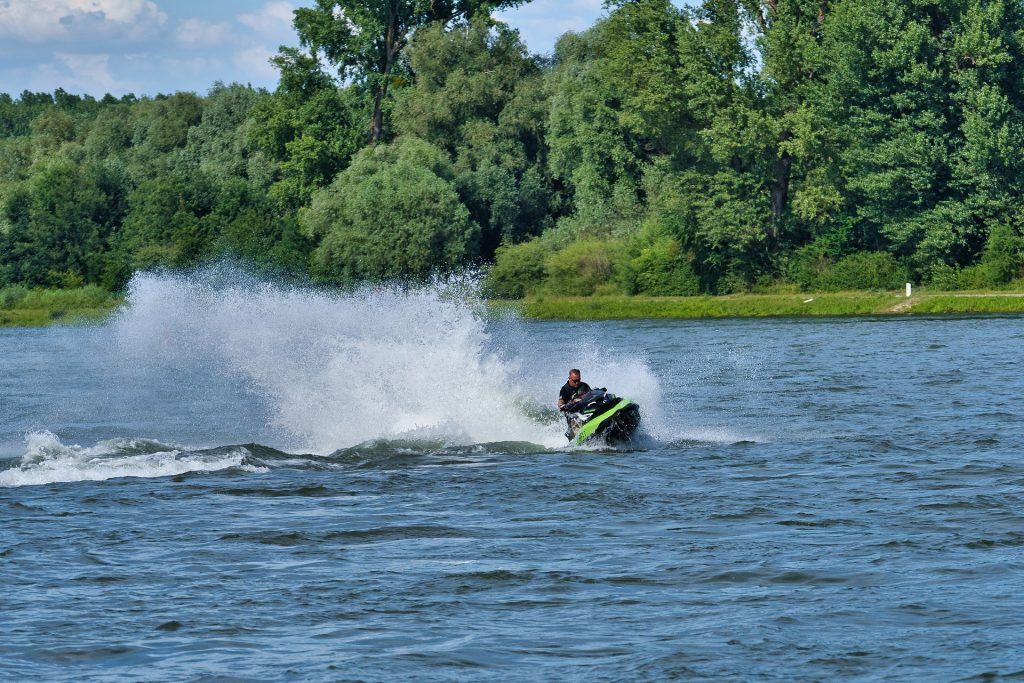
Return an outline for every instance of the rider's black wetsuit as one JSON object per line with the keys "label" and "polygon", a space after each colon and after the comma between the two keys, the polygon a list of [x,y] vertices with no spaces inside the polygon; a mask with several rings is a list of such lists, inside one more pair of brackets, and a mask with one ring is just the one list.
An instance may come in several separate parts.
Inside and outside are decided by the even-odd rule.
{"label": "rider's black wetsuit", "polygon": [[568,382],[561,387],[559,397],[563,404],[564,405],[569,403],[573,400],[591,391],[591,387],[586,383],[581,381],[576,387],[571,386]]}

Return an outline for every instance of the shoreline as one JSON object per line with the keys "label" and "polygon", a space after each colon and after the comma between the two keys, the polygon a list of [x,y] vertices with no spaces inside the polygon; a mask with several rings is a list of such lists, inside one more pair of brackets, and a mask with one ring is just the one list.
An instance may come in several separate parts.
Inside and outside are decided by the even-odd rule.
{"label": "shoreline", "polygon": [[919,292],[908,298],[903,293],[858,292],[784,294],[751,294],[685,297],[538,297],[517,301],[502,302],[499,306],[509,306],[528,319],[547,320],[706,319],[777,317],[830,317],[1007,314],[1024,314],[1024,291],[986,292]]}
{"label": "shoreline", "polygon": [[[493,312],[514,311],[526,319],[581,321],[648,319],[679,319],[683,320],[772,317],[827,317],[1016,314],[1024,314],[1024,291],[927,292],[919,291],[908,298],[901,292],[858,292],[779,294],[749,294],[683,297],[601,296],[584,297],[540,296],[519,300],[489,300],[486,305]],[[77,301],[60,290],[53,290],[56,294],[18,306],[0,308],[0,327],[40,327],[56,324],[97,324],[114,314],[124,302],[120,296],[111,294],[105,301]]]}

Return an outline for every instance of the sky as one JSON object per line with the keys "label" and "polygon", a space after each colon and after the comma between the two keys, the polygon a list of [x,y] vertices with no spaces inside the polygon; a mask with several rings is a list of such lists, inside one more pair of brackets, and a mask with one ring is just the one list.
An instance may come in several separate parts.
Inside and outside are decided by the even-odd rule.
{"label": "sky", "polygon": [[[267,62],[280,45],[299,44],[291,23],[294,8],[313,5],[312,0],[0,0],[0,92],[16,96],[23,91],[52,92],[58,88],[77,94],[120,96],[131,92],[139,96],[185,91],[205,94],[215,81],[244,83],[273,90],[277,84],[277,71]],[[605,14],[601,0],[536,0],[496,16],[519,30],[531,53],[550,53],[557,37],[567,31],[583,31]]]}

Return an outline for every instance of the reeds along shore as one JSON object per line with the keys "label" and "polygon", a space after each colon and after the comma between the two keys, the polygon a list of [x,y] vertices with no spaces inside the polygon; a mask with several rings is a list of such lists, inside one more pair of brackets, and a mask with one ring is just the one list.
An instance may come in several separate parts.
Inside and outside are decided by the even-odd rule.
{"label": "reeds along shore", "polygon": [[[561,320],[678,319],[768,317],[951,314],[1024,314],[1024,291],[930,292],[918,289],[909,299],[901,292],[862,292],[779,294],[750,294],[715,296],[673,297],[611,296],[577,297],[545,296],[512,301],[493,300],[489,303],[492,310],[498,312],[511,310],[528,319]],[[16,286],[0,289],[0,326],[37,326],[100,321],[115,311],[124,301],[123,297],[93,286],[70,289],[28,289]]]}

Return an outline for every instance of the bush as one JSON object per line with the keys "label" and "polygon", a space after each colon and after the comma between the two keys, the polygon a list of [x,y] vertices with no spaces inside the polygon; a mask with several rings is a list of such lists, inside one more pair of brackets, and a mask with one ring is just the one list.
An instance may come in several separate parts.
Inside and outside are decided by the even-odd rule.
{"label": "bush", "polygon": [[949,291],[961,289],[962,285],[960,277],[961,270],[943,262],[932,265],[928,275],[928,285],[934,289],[944,291]]}
{"label": "bush", "polygon": [[758,276],[750,289],[751,293],[764,295],[775,294],[798,294],[801,290],[798,284],[778,279],[769,274],[765,273]]}
{"label": "bush", "polygon": [[12,285],[0,289],[0,309],[10,310],[19,306],[29,294],[29,289],[20,285]]}
{"label": "bush", "polygon": [[630,293],[652,296],[693,296],[699,293],[699,279],[692,267],[689,259],[675,238],[661,237],[640,251],[639,255],[629,262],[628,275]]}
{"label": "bush", "polygon": [[929,272],[929,283],[933,288],[947,291],[967,289],[989,289],[1004,286],[1020,275],[1024,264],[1024,238],[1016,236],[1008,226],[998,225],[993,227],[985,246],[980,260],[977,264],[961,268],[942,263],[934,264]]}
{"label": "bush", "polygon": [[545,258],[549,250],[538,238],[516,245],[503,245],[497,249],[494,263],[488,271],[484,289],[488,296],[496,298],[517,299],[522,298],[533,291],[543,282],[545,275]]}
{"label": "bush", "polygon": [[985,246],[979,266],[984,270],[983,278],[989,282],[985,286],[996,286],[1006,284],[1021,274],[1022,266],[1024,262],[1024,239],[1016,235],[1010,227],[1003,224],[998,224],[992,228]]}
{"label": "bush", "polygon": [[816,242],[796,250],[789,259],[786,268],[787,279],[796,284],[804,291],[811,291],[819,289],[819,281],[830,271],[832,263],[822,246]]}
{"label": "bush", "polygon": [[594,293],[597,287],[612,280],[617,263],[623,261],[624,247],[620,243],[594,240],[580,240],[569,244],[562,250],[549,255],[545,261],[545,269],[547,276],[547,289],[554,294],[574,296],[588,296]]}
{"label": "bush", "polygon": [[866,290],[888,290],[900,288],[906,281],[906,271],[891,254],[884,252],[857,252],[841,259],[818,277],[816,288],[821,291]]}
{"label": "bush", "polygon": [[748,293],[752,288],[752,284],[749,280],[746,274],[735,269],[729,269],[717,279],[714,285],[715,294],[724,295]]}
{"label": "bush", "polygon": [[1009,278],[1004,280],[1001,275],[999,266],[989,263],[982,262],[962,269],[958,272],[959,289],[987,289],[996,288],[1008,282]]}

